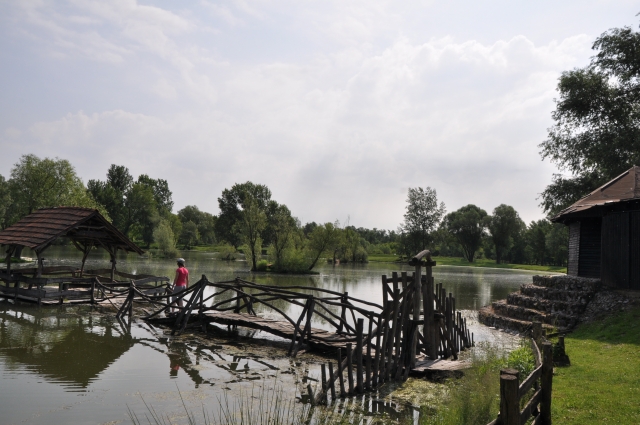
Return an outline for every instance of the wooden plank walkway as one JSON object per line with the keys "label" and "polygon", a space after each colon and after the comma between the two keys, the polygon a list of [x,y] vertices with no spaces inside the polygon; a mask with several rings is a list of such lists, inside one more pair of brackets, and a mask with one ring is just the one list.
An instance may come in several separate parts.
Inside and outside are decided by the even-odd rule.
{"label": "wooden plank walkway", "polygon": [[[232,326],[240,326],[260,330],[290,340],[294,337],[294,327],[289,321],[283,321],[242,313],[225,312],[215,311],[207,311],[200,316],[204,321],[209,322]],[[352,336],[342,335],[329,331],[312,327],[310,331],[312,337],[306,341],[312,348],[320,350],[336,350],[339,348],[345,349],[347,343],[351,343],[355,345],[356,339]],[[297,337],[300,338],[299,332]]]}

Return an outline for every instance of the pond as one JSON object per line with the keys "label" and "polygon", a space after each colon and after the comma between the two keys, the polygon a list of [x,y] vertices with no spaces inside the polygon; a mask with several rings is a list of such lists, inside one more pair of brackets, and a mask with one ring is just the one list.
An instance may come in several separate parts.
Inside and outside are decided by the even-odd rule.
{"label": "pond", "polygon": [[[131,424],[128,409],[143,419],[147,410],[145,402],[174,423],[187,423],[184,406],[197,413],[204,409],[215,418],[221,407],[247,398],[247,394],[273,394],[273,388],[280,389],[288,401],[303,394],[308,383],[315,384],[323,358],[308,353],[293,359],[286,357],[285,341],[256,332],[243,331],[230,335],[223,331],[205,337],[194,333],[172,338],[165,330],[151,326],[142,321],[134,321],[129,332],[109,314],[87,306],[36,307],[31,305],[0,301],[0,392],[0,416],[4,424]],[[251,273],[244,261],[227,262],[216,260],[213,253],[185,252],[184,256],[194,282],[204,273],[211,282],[236,278],[275,285],[304,285],[348,292],[352,296],[379,303],[382,299],[381,275],[413,270],[410,266],[390,263],[372,263],[361,265],[320,265],[318,275],[300,276]],[[456,299],[457,306],[469,320],[476,342],[484,340],[499,344],[513,344],[513,338],[506,334],[489,330],[474,321],[474,311],[495,300],[504,298],[539,272],[448,266],[435,266],[434,276]],[[118,269],[127,272],[172,277],[176,266],[173,260],[130,256],[118,258]],[[389,396],[391,385],[379,394],[359,401],[365,410],[402,411]],[[47,253],[46,265],[79,264],[80,256],[68,247],[52,247]],[[87,268],[105,268],[108,258],[97,252],[87,260]]]}

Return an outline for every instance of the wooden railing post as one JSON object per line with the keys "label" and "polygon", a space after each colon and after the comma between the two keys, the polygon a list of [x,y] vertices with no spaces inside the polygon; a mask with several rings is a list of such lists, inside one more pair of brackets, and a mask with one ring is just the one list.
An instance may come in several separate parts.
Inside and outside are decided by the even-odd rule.
{"label": "wooden railing post", "polygon": [[543,425],[551,425],[551,408],[552,390],[553,368],[553,358],[552,345],[549,341],[542,344],[542,354],[543,360],[542,364],[541,387],[540,416],[539,424]]}
{"label": "wooden railing post", "polygon": [[534,340],[539,346],[541,345],[542,331],[542,323],[539,321],[533,321],[532,324],[532,336]]}
{"label": "wooden railing post", "polygon": [[520,416],[518,392],[519,386],[518,377],[511,374],[500,374],[500,423],[503,425],[520,425]]}

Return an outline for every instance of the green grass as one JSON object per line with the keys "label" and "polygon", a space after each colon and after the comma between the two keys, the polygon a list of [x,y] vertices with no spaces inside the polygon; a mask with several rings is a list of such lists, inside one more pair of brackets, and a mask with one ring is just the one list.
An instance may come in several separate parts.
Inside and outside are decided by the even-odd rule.
{"label": "green grass", "polygon": [[552,412],[554,424],[562,425],[611,424],[640,424],[640,306],[630,311],[623,312],[596,323],[581,326],[565,338],[566,351],[570,358],[571,366],[564,368],[556,368],[553,381]]}
{"label": "green grass", "polygon": [[[457,257],[449,257],[437,256],[432,259],[436,261],[437,265],[451,265],[458,266],[481,267],[528,270],[566,273],[566,267],[556,266],[545,266],[525,264],[496,264],[496,260],[484,259],[476,259],[472,264],[463,258]],[[399,256],[392,254],[372,254],[367,258],[371,262],[397,262],[401,261]]]}

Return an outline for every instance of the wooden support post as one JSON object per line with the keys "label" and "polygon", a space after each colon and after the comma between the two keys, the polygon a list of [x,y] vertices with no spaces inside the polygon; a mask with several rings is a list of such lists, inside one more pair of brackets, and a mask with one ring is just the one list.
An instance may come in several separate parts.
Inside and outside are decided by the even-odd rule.
{"label": "wooden support post", "polygon": [[95,302],[95,294],[94,296],[95,290],[95,277],[91,282],[91,304],[93,305]]}
{"label": "wooden support post", "polygon": [[392,325],[389,330],[389,335],[386,356],[385,377],[385,381],[389,380],[391,373],[391,368],[393,363],[394,351],[394,342],[396,331],[399,325],[398,320],[399,304],[400,292],[397,286],[397,274],[394,272],[394,285],[392,311],[390,320]]}
{"label": "wooden support post", "polygon": [[359,317],[356,324],[356,366],[357,374],[356,378],[357,384],[357,392],[361,395],[364,391],[364,386],[363,377],[364,373],[363,366],[363,335],[364,319]]}
{"label": "wooden support post", "polygon": [[366,370],[365,389],[370,390],[372,387],[372,379],[371,375],[372,371],[372,353],[373,335],[372,337],[373,329],[373,312],[370,312],[367,338],[368,342],[367,344],[366,363]]}
{"label": "wooden support post", "polygon": [[552,390],[553,368],[553,354],[552,345],[549,341],[542,344],[542,354],[543,360],[542,364],[541,385],[540,416],[539,423],[542,425],[551,425],[551,412]]}
{"label": "wooden support post", "polygon": [[352,363],[353,365],[353,352],[351,343],[347,343],[346,347],[347,365],[347,372],[349,389],[348,390],[349,395],[354,395],[354,381]]}
{"label": "wooden support post", "polygon": [[425,338],[428,348],[427,355],[433,360],[437,359],[438,355],[437,353],[439,342],[438,333],[438,325],[434,316],[434,279],[432,275],[432,266],[427,264],[426,271],[426,287],[425,291],[427,298],[425,302],[426,307],[424,311],[424,330]]}
{"label": "wooden support post", "polygon": [[110,275],[112,283],[113,282],[115,282],[116,261],[116,251],[115,248],[113,253],[110,253],[111,269],[111,275]]}
{"label": "wooden support post", "polygon": [[506,374],[500,374],[500,420],[502,425],[520,425],[520,414],[518,392],[519,384],[517,376]]}
{"label": "wooden support post", "polygon": [[325,363],[321,364],[321,397],[319,398],[324,398],[326,399],[327,392],[328,390],[326,378],[327,378],[326,373],[326,368]]}
{"label": "wooden support post", "polygon": [[[373,372],[372,380],[371,384],[373,388],[377,387],[379,380],[380,365],[381,355],[381,348],[382,328],[387,325],[383,320],[382,314],[379,318],[376,333],[375,357],[373,365]],[[383,352],[381,357],[384,358]]]}
{"label": "wooden support post", "polygon": [[[413,309],[412,315],[414,321],[419,320],[422,303],[421,297],[422,293],[421,272],[421,266],[418,262],[415,267],[413,286],[414,286]],[[416,326],[412,332],[411,339],[412,337],[412,343],[410,349],[410,367],[414,368],[416,363],[417,347],[418,337],[417,339],[418,327]]]}
{"label": "wooden support post", "polygon": [[330,386],[331,396],[332,401],[336,401],[335,377],[334,376],[333,363],[329,362],[329,377],[330,383],[329,381]]}
{"label": "wooden support post", "polygon": [[341,319],[337,333],[340,334],[344,331],[343,330],[344,322],[346,322],[346,304],[348,300],[348,292],[345,291],[341,299],[341,305],[342,303],[341,312]]}
{"label": "wooden support post", "polygon": [[341,349],[338,349],[338,374],[340,389],[340,397],[343,398],[346,396],[344,381],[343,371],[343,367],[342,354]]}

